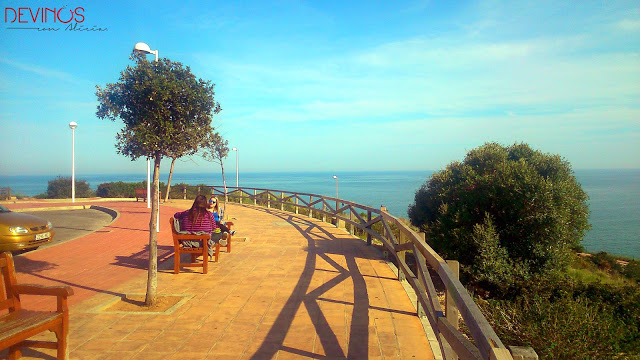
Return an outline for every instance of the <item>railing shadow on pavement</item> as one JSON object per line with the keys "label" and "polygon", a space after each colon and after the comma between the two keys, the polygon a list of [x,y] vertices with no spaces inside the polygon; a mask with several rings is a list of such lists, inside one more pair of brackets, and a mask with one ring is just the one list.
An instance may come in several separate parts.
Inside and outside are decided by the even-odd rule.
{"label": "railing shadow on pavement", "polygon": [[[314,358],[320,356],[304,350],[284,346],[285,338],[291,327],[296,314],[301,306],[305,307],[315,328],[319,340],[326,355],[320,357],[333,358],[368,358],[369,316],[369,299],[364,278],[360,272],[354,256],[345,256],[346,268],[330,258],[327,254],[345,254],[332,248],[331,244],[338,244],[337,240],[352,240],[347,238],[338,238],[313,222],[282,212],[257,208],[282,219],[292,225],[307,241],[307,254],[304,268],[293,291],[275,320],[263,342],[255,353],[249,358],[254,360],[274,357],[278,351],[285,351],[294,354]],[[334,302],[320,297],[349,278],[353,279],[354,295],[353,310],[351,318],[347,353],[345,354],[320,305],[323,302]],[[316,288],[310,291],[311,279],[316,267],[319,257],[335,269],[335,277]]]}

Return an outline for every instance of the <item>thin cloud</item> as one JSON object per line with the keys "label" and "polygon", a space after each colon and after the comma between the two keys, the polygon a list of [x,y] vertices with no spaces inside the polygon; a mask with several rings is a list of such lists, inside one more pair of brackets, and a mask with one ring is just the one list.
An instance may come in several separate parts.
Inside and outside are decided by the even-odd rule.
{"label": "thin cloud", "polygon": [[44,77],[51,78],[59,80],[78,85],[86,83],[86,81],[79,79],[68,73],[52,69],[41,67],[36,65],[26,64],[0,57],[0,62],[21,70],[39,75]]}

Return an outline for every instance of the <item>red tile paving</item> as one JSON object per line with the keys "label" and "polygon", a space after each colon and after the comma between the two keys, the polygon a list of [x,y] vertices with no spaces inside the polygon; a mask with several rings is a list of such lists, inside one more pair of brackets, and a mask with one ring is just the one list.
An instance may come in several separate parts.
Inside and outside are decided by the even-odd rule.
{"label": "red tile paving", "polygon": [[[78,239],[15,257],[19,283],[66,284],[72,286],[75,293],[71,298],[70,352],[72,359],[288,359],[296,358],[365,359],[433,359],[433,354],[412,304],[394,275],[376,250],[334,226],[306,217],[274,210],[229,205],[228,212],[234,219],[239,235],[247,238],[243,243],[238,236],[231,253],[223,253],[219,262],[210,264],[209,273],[204,275],[196,268],[173,275],[172,243],[167,220],[177,211],[188,208],[189,204],[181,202],[161,206],[161,231],[158,238],[159,263],[158,293],[187,296],[187,301],[171,313],[128,314],[99,311],[100,307],[124,294],[144,293],[146,288],[149,210],[143,202],[114,201],[94,203],[117,210],[120,216],[109,226]],[[25,358],[51,358],[52,350],[24,350]],[[52,207],[51,203],[39,202],[27,204],[9,204],[9,208]],[[42,300],[28,299],[25,307],[51,307]],[[72,205],[57,202],[55,206]]]}

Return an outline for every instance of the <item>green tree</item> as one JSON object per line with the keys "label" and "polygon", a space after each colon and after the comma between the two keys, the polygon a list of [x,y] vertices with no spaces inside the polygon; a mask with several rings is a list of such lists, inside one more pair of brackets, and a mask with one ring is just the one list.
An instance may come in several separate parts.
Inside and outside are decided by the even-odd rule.
{"label": "green tree", "polygon": [[[54,179],[48,181],[48,186],[46,194],[46,198],[71,198],[72,194],[72,181],[71,177],[63,177],[59,176]],[[76,197],[83,198],[94,196],[94,194],[86,180],[77,180],[76,178],[75,183]]]}
{"label": "green tree", "polygon": [[219,104],[214,99],[214,84],[195,77],[189,68],[180,63],[165,59],[153,62],[147,61],[143,55],[133,53],[132,57],[136,66],[129,66],[121,72],[119,82],[107,84],[104,88],[97,86],[96,94],[98,101],[97,116],[102,119],[122,120],[124,126],[117,135],[116,146],[118,153],[129,157],[132,161],[141,158],[153,159],[154,163],[152,202],[152,208],[149,225],[150,234],[149,241],[149,260],[146,304],[151,305],[156,302],[157,284],[157,234],[155,230],[157,225],[159,174],[161,158],[175,156],[177,149],[188,149],[199,148],[211,130],[212,115],[218,113],[221,109]]}
{"label": "green tree", "polygon": [[444,257],[460,261],[463,274],[471,281],[487,289],[504,291],[519,281],[525,281],[536,275],[561,268],[567,264],[570,250],[578,246],[589,226],[588,197],[574,177],[570,164],[557,155],[546,154],[532,149],[527,144],[515,144],[507,147],[496,143],[488,143],[469,152],[463,162],[454,162],[445,169],[436,173],[416,192],[414,202],[409,208],[408,214],[412,224],[426,233],[429,244]]}
{"label": "green tree", "polygon": [[226,214],[226,204],[228,200],[228,195],[224,167],[224,159],[228,156],[229,150],[228,145],[228,141],[222,138],[222,137],[219,133],[211,131],[204,146],[204,150],[202,154],[203,158],[207,161],[218,163],[220,165],[221,169],[224,191],[225,195],[223,207],[223,214]]}

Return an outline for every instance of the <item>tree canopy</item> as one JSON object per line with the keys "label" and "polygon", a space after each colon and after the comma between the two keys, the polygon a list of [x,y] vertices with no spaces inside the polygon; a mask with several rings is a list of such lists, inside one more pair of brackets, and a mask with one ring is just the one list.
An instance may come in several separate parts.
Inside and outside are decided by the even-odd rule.
{"label": "tree canopy", "polygon": [[566,263],[570,249],[578,247],[589,226],[588,197],[574,177],[570,164],[559,156],[540,152],[523,143],[505,146],[495,143],[488,143],[469,152],[462,162],[454,162],[432,176],[415,194],[414,202],[409,208],[408,214],[412,224],[427,234],[427,241],[443,258],[460,260],[462,273],[471,281],[492,289],[505,289],[516,282],[528,279],[532,276],[563,267]]}
{"label": "tree canopy", "polygon": [[212,115],[218,113],[222,108],[214,99],[214,83],[197,79],[188,66],[163,58],[158,61],[150,62],[140,55],[134,55],[135,67],[128,66],[121,74],[118,82],[107,84],[104,89],[98,86],[96,92],[99,102],[97,113],[98,118],[121,119],[125,126],[118,134],[116,145],[118,152],[134,160],[140,157],[153,157],[157,156],[178,157],[195,153],[204,142],[211,128]]}

